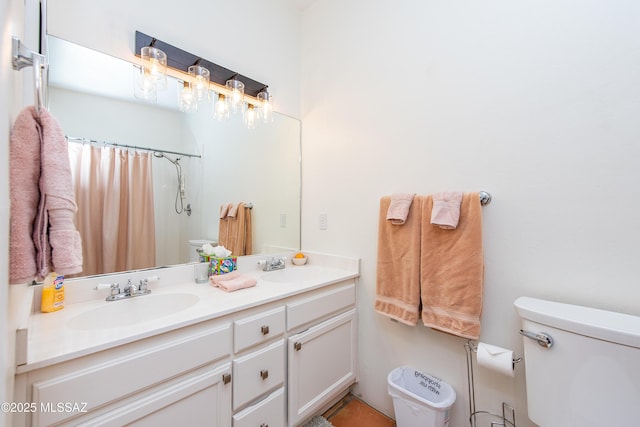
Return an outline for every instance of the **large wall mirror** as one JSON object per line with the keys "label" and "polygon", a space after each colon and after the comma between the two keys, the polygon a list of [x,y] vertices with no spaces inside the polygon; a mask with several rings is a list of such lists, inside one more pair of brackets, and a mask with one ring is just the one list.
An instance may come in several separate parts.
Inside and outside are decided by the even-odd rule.
{"label": "large wall mirror", "polygon": [[[253,254],[300,249],[300,187],[301,183],[300,144],[300,121],[277,113],[273,123],[261,124],[254,129],[246,129],[240,116],[231,116],[227,121],[216,121],[211,114],[211,105],[201,105],[196,113],[179,112],[177,98],[183,82],[168,76],[167,91],[159,92],[156,104],[138,100],[133,95],[135,64],[97,52],[49,35],[48,48],[50,65],[49,80],[49,109],[59,122],[70,143],[99,145],[105,143],[167,151],[166,157],[153,157],[152,163],[155,234],[155,246],[146,249],[155,252],[155,266],[177,265],[195,260],[195,240],[218,242],[220,205],[240,202],[251,203]],[[178,174],[184,174],[184,191],[181,195]],[[105,227],[104,234],[116,231]],[[92,271],[87,274],[110,273]],[[187,215],[187,204],[192,214]]]}

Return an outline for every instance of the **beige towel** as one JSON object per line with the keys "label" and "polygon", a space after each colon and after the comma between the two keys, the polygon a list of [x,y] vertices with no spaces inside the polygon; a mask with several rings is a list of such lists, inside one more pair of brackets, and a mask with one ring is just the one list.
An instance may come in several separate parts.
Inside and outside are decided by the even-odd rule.
{"label": "beige towel", "polygon": [[482,310],[484,265],[482,239],[482,212],[478,193],[465,193],[462,200],[458,227],[454,230],[447,230],[429,225],[433,203],[432,197],[425,197],[422,213],[423,225],[421,243],[421,261],[420,275],[421,279],[422,319],[425,326],[470,339],[478,339],[480,334],[480,318]]}
{"label": "beige towel", "polygon": [[242,203],[238,203],[236,204],[230,204],[228,208],[228,217],[235,218],[236,218],[238,210],[243,204]]}
{"label": "beige towel", "polygon": [[389,195],[380,199],[376,288],[375,311],[408,325],[416,325],[419,317],[420,293],[420,238],[422,202],[420,195],[414,198],[403,226],[398,227],[385,219],[392,199]]}
{"label": "beige towel", "polygon": [[414,193],[402,193],[398,194],[392,194],[391,199],[390,205],[388,209],[386,219],[390,221],[393,225],[403,225],[405,222],[415,195]]}
{"label": "beige towel", "polygon": [[252,254],[252,232],[251,209],[245,208],[245,203],[239,203],[234,205],[229,205],[228,212],[226,218],[220,219],[218,240],[219,244],[232,251],[234,256],[248,255]]}
{"label": "beige towel", "polygon": [[228,214],[231,204],[222,204],[220,207],[220,214],[219,218],[222,219],[226,218]]}
{"label": "beige towel", "polygon": [[433,208],[431,214],[431,224],[444,229],[455,229],[458,225],[460,213],[460,206],[463,195],[463,192],[442,192],[433,194]]}

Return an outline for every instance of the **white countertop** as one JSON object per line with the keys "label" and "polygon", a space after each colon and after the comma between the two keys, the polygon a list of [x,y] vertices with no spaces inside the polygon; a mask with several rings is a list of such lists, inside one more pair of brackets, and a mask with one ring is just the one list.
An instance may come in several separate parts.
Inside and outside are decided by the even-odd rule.
{"label": "white countertop", "polygon": [[[304,266],[294,266],[288,260],[286,270],[305,270],[310,276],[299,280],[275,282],[266,278],[267,273],[257,268],[257,260],[267,258],[263,256],[238,257],[238,272],[257,278],[256,286],[232,292],[226,292],[207,283],[195,284],[193,278],[193,265],[187,265],[114,275],[103,278],[91,278],[65,281],[65,308],[54,313],[40,313],[38,309],[33,310],[28,320],[28,338],[26,342],[26,364],[16,367],[19,374],[152,336],[268,303],[359,276],[359,260],[319,254],[308,254],[309,262]],[[172,293],[178,302],[178,294],[190,294],[195,302],[187,307],[158,317],[123,323],[118,317],[118,310],[135,310],[145,304],[144,299]],[[107,302],[108,290],[98,291],[93,290],[96,284],[117,282],[123,285],[129,277],[135,283],[142,278],[157,275],[161,280],[150,283],[151,294],[119,301]],[[104,324],[87,329],[76,317],[95,310],[103,310],[105,314]],[[157,300],[164,299],[165,305],[170,300],[160,296]]]}

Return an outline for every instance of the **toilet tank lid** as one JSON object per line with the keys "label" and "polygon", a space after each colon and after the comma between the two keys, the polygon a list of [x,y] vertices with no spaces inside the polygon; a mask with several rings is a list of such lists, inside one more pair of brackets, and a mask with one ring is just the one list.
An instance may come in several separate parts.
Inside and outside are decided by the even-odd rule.
{"label": "toilet tank lid", "polygon": [[517,313],[524,319],[582,335],[633,347],[640,348],[640,317],[627,314],[580,306],[544,300],[528,297],[519,297],[514,303]]}
{"label": "toilet tank lid", "polygon": [[217,243],[213,240],[203,239],[192,239],[190,240],[189,241],[189,245],[194,246],[200,246],[208,243],[211,244]]}

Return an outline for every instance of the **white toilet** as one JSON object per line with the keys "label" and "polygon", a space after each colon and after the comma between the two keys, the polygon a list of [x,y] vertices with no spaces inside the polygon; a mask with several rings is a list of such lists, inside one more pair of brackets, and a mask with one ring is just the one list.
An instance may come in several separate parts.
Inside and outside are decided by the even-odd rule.
{"label": "white toilet", "polygon": [[541,427],[589,427],[630,426],[640,425],[638,410],[640,406],[640,317],[590,308],[547,301],[521,296],[515,302],[516,311],[522,319],[528,412],[529,418]]}
{"label": "white toilet", "polygon": [[197,250],[203,247],[203,245],[208,243],[216,247],[217,243],[211,240],[201,239],[194,239],[188,241],[189,246],[188,251],[189,257],[188,262],[198,262],[199,258]]}

